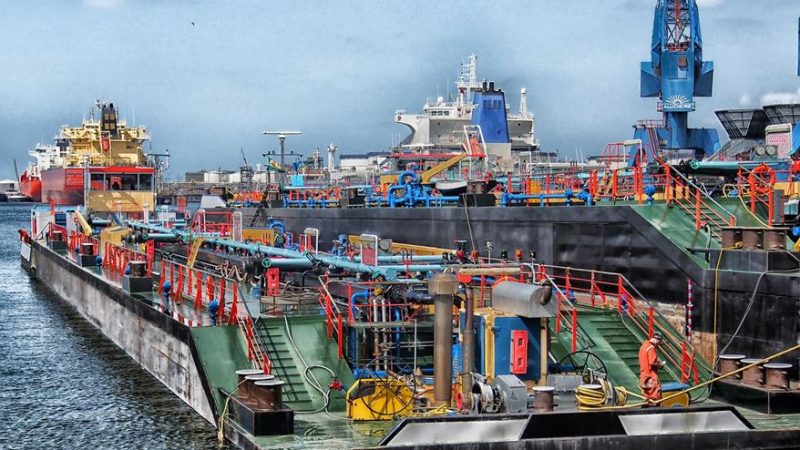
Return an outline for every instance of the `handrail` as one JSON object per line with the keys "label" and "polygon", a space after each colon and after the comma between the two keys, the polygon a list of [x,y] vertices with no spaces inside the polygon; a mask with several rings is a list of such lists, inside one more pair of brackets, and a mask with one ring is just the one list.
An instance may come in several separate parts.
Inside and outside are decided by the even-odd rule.
{"label": "handrail", "polygon": [[721,210],[731,218],[735,221],[736,216],[723,206],[711,197],[706,191],[695,184],[690,180],[682,173],[669,163],[666,163],[665,166],[669,167],[670,173],[675,173],[690,187],[698,190],[708,202],[712,203],[713,205]]}
{"label": "handrail", "polygon": [[[550,276],[549,274],[544,273],[543,275],[545,280],[556,290],[557,300],[557,321],[562,321],[566,322],[567,327],[571,328],[571,324],[569,320],[563,319],[561,312],[559,299],[568,299],[568,298],[554,280]],[[596,345],[589,335],[584,331],[582,336],[580,332],[576,333],[578,339],[584,341],[583,345],[583,349],[593,348]],[[582,326],[578,322],[577,326],[578,330],[584,330]]]}
{"label": "handrail", "polygon": [[[537,264],[541,268],[548,268],[565,272],[565,281],[567,272],[573,272],[571,280],[578,283],[586,283],[590,278],[583,279],[574,276],[575,272],[593,273],[595,275],[604,275],[616,278],[617,282],[596,281],[597,285],[617,285],[617,307],[622,312],[622,296],[627,297],[627,315],[634,321],[647,321],[646,308],[637,307],[637,303],[641,302],[654,311],[654,328],[658,329],[665,337],[677,347],[685,340],[671,327],[665,327],[662,323],[668,323],[650,299],[646,297],[622,274],[599,270],[579,269],[561,266]],[[571,286],[572,291],[585,291],[586,294],[591,295],[593,289],[578,288]],[[547,273],[543,273],[539,268],[536,273],[547,278],[557,285]],[[700,366],[708,372],[712,369],[701,362]],[[611,297],[615,296],[612,292]]]}

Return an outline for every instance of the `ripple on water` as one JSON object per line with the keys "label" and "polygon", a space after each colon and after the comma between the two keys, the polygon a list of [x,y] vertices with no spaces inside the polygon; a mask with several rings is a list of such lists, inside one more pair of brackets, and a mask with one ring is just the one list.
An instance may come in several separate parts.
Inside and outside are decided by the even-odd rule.
{"label": "ripple on water", "polygon": [[18,228],[28,228],[29,205],[0,205],[0,307],[3,311],[0,320],[0,449],[216,449],[216,433],[211,426],[138,365],[51,291],[26,275],[19,266]]}

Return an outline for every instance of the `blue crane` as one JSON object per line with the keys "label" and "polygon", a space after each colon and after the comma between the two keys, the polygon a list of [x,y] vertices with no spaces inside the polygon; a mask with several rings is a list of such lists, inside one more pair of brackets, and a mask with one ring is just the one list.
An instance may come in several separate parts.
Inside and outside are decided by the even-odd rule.
{"label": "blue crane", "polygon": [[[695,97],[710,97],[712,93],[714,65],[712,61],[704,61],[702,55],[703,48],[698,7],[695,0],[658,0],[655,10],[650,61],[641,62],[641,97],[659,97],[658,110],[664,114],[664,123],[655,125],[637,125],[634,138],[641,139],[645,147],[649,146],[657,159],[661,150],[695,150],[695,158],[701,159],[714,153],[719,149],[719,138],[715,129],[693,129],[688,126],[688,114],[695,110]],[[631,157],[631,165],[636,162]]]}

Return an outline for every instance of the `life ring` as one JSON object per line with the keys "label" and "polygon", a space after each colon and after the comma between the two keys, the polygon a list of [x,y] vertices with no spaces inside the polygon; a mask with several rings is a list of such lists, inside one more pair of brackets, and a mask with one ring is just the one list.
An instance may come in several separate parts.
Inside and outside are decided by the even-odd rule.
{"label": "life ring", "polygon": [[[769,166],[765,164],[761,164],[752,170],[748,178],[751,189],[754,193],[763,195],[768,194],[772,191],[773,184],[775,180],[775,171]],[[761,180],[757,180],[757,175]]]}

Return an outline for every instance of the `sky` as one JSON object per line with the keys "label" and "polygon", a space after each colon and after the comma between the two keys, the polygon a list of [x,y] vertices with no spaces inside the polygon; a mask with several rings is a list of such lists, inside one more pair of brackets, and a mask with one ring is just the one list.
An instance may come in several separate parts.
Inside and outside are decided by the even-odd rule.
{"label": "sky", "polygon": [[[261,135],[264,130],[300,130],[304,134],[288,138],[287,149],[306,154],[333,143],[345,154],[385,150],[407,133],[405,127],[393,123],[394,110],[420,111],[426,99],[453,92],[457,72],[470,53],[478,54],[478,78],[493,80],[506,91],[513,111],[517,109],[520,88],[527,88],[529,109],[536,115],[536,137],[546,151],[558,149],[563,156],[598,154],[606,143],[630,138],[635,120],[658,117],[655,99],[639,99],[639,63],[648,58],[655,0],[511,0],[477,1],[291,0],[210,1],[204,0],[0,0],[0,177],[13,177],[13,159],[24,168],[28,151],[38,142],[49,142],[63,124],[78,125],[98,99],[114,102],[128,122],[147,126],[152,135],[151,152],[171,151],[170,179],[182,177],[184,171],[239,167],[242,147],[251,163],[258,162],[265,151],[277,149],[277,138]],[[800,78],[796,77],[799,0],[699,0],[705,59],[716,62],[714,97],[697,99],[698,110],[689,117],[692,127],[719,127],[713,110],[800,100]]]}

